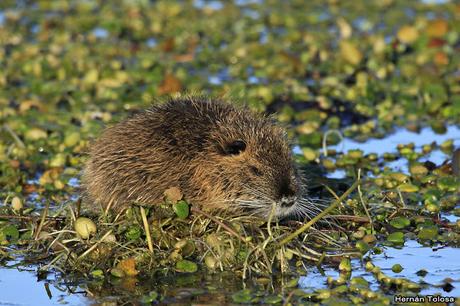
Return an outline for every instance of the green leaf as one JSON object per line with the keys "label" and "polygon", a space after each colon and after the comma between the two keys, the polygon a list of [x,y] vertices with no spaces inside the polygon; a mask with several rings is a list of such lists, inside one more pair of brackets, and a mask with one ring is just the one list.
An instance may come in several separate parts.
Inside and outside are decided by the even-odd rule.
{"label": "green leaf", "polygon": [[424,240],[435,240],[438,235],[438,228],[435,226],[428,226],[426,227],[422,227],[417,235],[419,239]]}
{"label": "green leaf", "polygon": [[193,273],[197,271],[198,269],[198,268],[197,264],[191,261],[187,260],[181,260],[176,263],[176,270],[179,272],[186,272]]}
{"label": "green leaf", "polygon": [[174,212],[175,212],[178,218],[182,219],[186,219],[189,215],[190,209],[188,204],[184,200],[180,200],[182,201],[179,201],[173,205]]}
{"label": "green leaf", "polygon": [[283,300],[281,296],[277,295],[273,295],[269,296],[264,299],[265,303],[270,304],[278,304],[282,302]]}
{"label": "green leaf", "polygon": [[410,220],[405,217],[397,216],[399,217],[396,217],[390,221],[390,225],[398,229],[402,229],[410,225]]}
{"label": "green leaf", "polygon": [[112,276],[119,278],[122,278],[126,276],[123,270],[119,268],[118,268],[114,267],[116,268],[112,268],[110,272]]}
{"label": "green leaf", "polygon": [[98,269],[96,270],[91,271],[91,275],[95,278],[102,279],[100,278],[104,278],[104,274],[102,270]]}
{"label": "green leaf", "polygon": [[158,298],[158,293],[155,291],[150,291],[149,293],[141,297],[141,303],[146,304],[150,304],[157,300]]}
{"label": "green leaf", "polygon": [[339,270],[342,271],[352,271],[351,264],[350,258],[346,257],[343,257],[339,265]]}
{"label": "green leaf", "polygon": [[406,183],[399,185],[399,187],[398,187],[401,192],[409,192],[407,193],[415,192],[419,191],[419,187],[415,185],[408,183]]}
{"label": "green leaf", "polygon": [[392,269],[392,271],[396,273],[400,273],[403,269],[403,268],[400,264],[397,264],[393,265],[391,269]]}
{"label": "green leaf", "polygon": [[362,277],[355,277],[350,280],[350,284],[360,288],[368,288],[369,286],[369,282],[365,279]]}
{"label": "green leaf", "polygon": [[447,177],[442,177],[438,179],[437,184],[437,185],[441,190],[455,192],[453,191],[458,191],[459,187],[459,180],[455,177],[449,176],[445,176]]}
{"label": "green leaf", "polygon": [[141,236],[142,231],[140,227],[136,226],[133,226],[128,229],[129,230],[125,233],[125,237],[130,241],[134,241],[140,238]]}
{"label": "green leaf", "polygon": [[363,254],[365,254],[370,248],[369,244],[361,240],[356,242],[356,248]]}
{"label": "green leaf", "polygon": [[404,244],[404,234],[401,232],[394,232],[387,236],[387,241],[392,243],[395,244],[400,245]]}
{"label": "green leaf", "polygon": [[14,226],[13,225],[9,225],[2,228],[1,227],[0,234],[0,244],[6,245],[7,244],[17,241],[19,237],[19,233],[18,229]]}
{"label": "green leaf", "polygon": [[244,289],[233,294],[232,296],[233,302],[238,303],[251,303],[252,299],[251,291],[247,289]]}

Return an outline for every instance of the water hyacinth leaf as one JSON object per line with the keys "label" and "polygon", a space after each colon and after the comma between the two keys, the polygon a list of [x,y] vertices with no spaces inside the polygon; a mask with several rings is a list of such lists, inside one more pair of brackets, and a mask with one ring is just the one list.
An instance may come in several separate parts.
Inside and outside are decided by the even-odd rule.
{"label": "water hyacinth leaf", "polygon": [[0,231],[0,244],[5,245],[16,241],[19,237],[19,233],[18,229],[14,226],[12,225],[8,225],[6,226],[1,228]]}
{"label": "water hyacinth leaf", "polygon": [[125,233],[125,237],[130,241],[135,241],[139,239],[140,238],[143,231],[142,230],[139,226],[132,226],[128,228],[128,229]]}
{"label": "water hyacinth leaf", "polygon": [[68,147],[72,147],[78,144],[81,138],[79,132],[73,132],[68,134],[67,134],[64,139],[64,144]]}
{"label": "water hyacinth leaf", "polygon": [[362,53],[361,52],[354,43],[353,43],[349,41],[341,41],[340,44],[340,53],[344,60],[351,64],[356,65],[360,63],[363,57]]}
{"label": "water hyacinth leaf", "polygon": [[184,239],[177,242],[174,247],[179,250],[180,250],[182,256],[187,257],[191,256],[194,253],[195,249],[195,244],[193,241]]}
{"label": "water hyacinth leaf", "polygon": [[394,227],[394,228],[401,229],[405,228],[410,225],[410,220],[405,217],[404,217],[398,216],[400,217],[396,217],[390,221],[390,225]]}
{"label": "water hyacinth leaf", "polygon": [[342,271],[350,271],[352,270],[351,266],[351,262],[350,258],[346,257],[343,257],[339,265],[339,270]]}
{"label": "water hyacinth leaf", "polygon": [[407,26],[407,25],[400,28],[397,33],[397,37],[401,42],[406,44],[410,44],[416,41],[419,35],[418,30],[413,26]]}
{"label": "water hyacinth leaf", "polygon": [[363,151],[359,149],[354,149],[356,150],[349,150],[348,152],[348,156],[353,159],[359,159],[363,157]]}
{"label": "water hyacinth leaf", "polygon": [[59,154],[54,155],[52,159],[51,159],[49,164],[50,164],[51,167],[56,167],[54,168],[63,167],[66,163],[66,155],[62,153],[57,153]]}
{"label": "water hyacinth leaf", "polygon": [[154,291],[151,291],[147,294],[142,296],[140,300],[142,304],[150,304],[156,301],[157,300],[159,295],[158,292]]}
{"label": "water hyacinth leaf", "polygon": [[182,219],[186,219],[189,215],[190,209],[188,203],[183,200],[179,201],[173,205],[174,212],[175,212],[178,218]]}
{"label": "water hyacinth leaf", "polygon": [[204,262],[206,266],[206,267],[212,270],[216,269],[218,267],[219,263],[215,256],[209,254],[204,258]]}
{"label": "water hyacinth leaf", "polygon": [[396,245],[403,245],[404,243],[404,234],[401,232],[394,232],[387,236],[387,241]]}
{"label": "water hyacinth leaf", "polygon": [[32,128],[27,131],[25,135],[25,139],[33,141],[41,139],[46,139],[48,136],[47,132],[39,128]]}
{"label": "water hyacinth leaf", "polygon": [[410,168],[410,173],[415,176],[423,176],[427,174],[428,173],[428,169],[424,166],[420,164],[415,164],[417,165],[412,165]]}
{"label": "water hyacinth leaf", "polygon": [[438,200],[427,199],[426,201],[425,199],[424,205],[426,210],[432,213],[436,213],[435,214],[439,213],[440,209],[440,204]]}
{"label": "water hyacinth leaf", "polygon": [[110,271],[111,275],[118,278],[122,278],[125,277],[125,274],[123,270],[119,268],[112,268]]}
{"label": "water hyacinth leaf", "polygon": [[369,282],[365,279],[362,277],[354,277],[350,280],[350,284],[356,286],[360,288],[368,288],[369,284]]}
{"label": "water hyacinth leaf", "polygon": [[437,238],[439,229],[435,226],[428,226],[420,228],[419,232],[417,236],[420,240],[434,240]]}
{"label": "water hyacinth leaf", "polygon": [[318,155],[317,151],[311,148],[306,147],[302,149],[303,153],[303,155],[308,161],[312,161],[316,159]]}
{"label": "water hyacinth leaf", "polygon": [[402,192],[406,192],[411,193],[419,191],[419,187],[415,185],[409,183],[405,183],[398,186],[398,189]]}
{"label": "water hyacinth leaf", "polygon": [[250,290],[248,289],[244,289],[233,294],[232,297],[233,302],[237,303],[248,304],[246,303],[251,303],[253,298]]}
{"label": "water hyacinth leaf", "polygon": [[395,273],[400,273],[403,269],[403,267],[399,264],[394,264],[391,269],[393,269],[391,270]]}
{"label": "water hyacinth leaf", "polygon": [[398,182],[403,183],[407,182],[409,178],[408,175],[405,174],[400,172],[394,172],[389,175],[390,177]]}
{"label": "water hyacinth leaf", "polygon": [[95,278],[100,278],[98,279],[104,278],[104,272],[102,270],[98,269],[96,270],[91,271],[91,276]]}
{"label": "water hyacinth leaf", "polygon": [[363,254],[365,254],[370,248],[369,244],[361,240],[356,243],[356,248]]}
{"label": "water hyacinth leaf", "polygon": [[92,69],[88,71],[87,71],[83,79],[83,82],[87,84],[87,85],[91,85],[96,83],[98,81],[99,77],[99,73],[96,69]]}
{"label": "water hyacinth leaf", "polygon": [[376,242],[377,239],[375,235],[373,234],[368,234],[366,235],[362,238],[363,242],[368,243],[366,244],[371,244],[375,242]]}
{"label": "water hyacinth leaf", "polygon": [[454,191],[458,191],[460,186],[460,179],[450,176],[445,176],[447,177],[442,177],[437,180],[437,184],[438,188],[442,190],[447,191],[453,192]]}
{"label": "water hyacinth leaf", "polygon": [[444,151],[444,152],[448,152],[452,150],[454,146],[454,142],[453,139],[449,139],[440,144],[440,149]]}
{"label": "water hyacinth leaf", "polygon": [[198,268],[197,264],[191,261],[187,260],[181,260],[176,263],[176,271],[181,272],[193,273],[197,271],[198,269]]}
{"label": "water hyacinth leaf", "polygon": [[76,220],[75,221],[74,226],[75,232],[76,230],[77,235],[83,239],[87,239],[96,233],[97,229],[96,225],[91,219],[84,217],[80,217]]}
{"label": "water hyacinth leaf", "polygon": [[23,204],[21,198],[20,198],[16,196],[14,197],[13,198],[11,202],[11,206],[14,211],[19,211],[23,208]]}
{"label": "water hyacinth leaf", "polygon": [[264,297],[264,302],[268,304],[278,304],[282,302],[283,300],[283,298],[281,296],[277,295],[273,295],[269,296],[265,298]]}

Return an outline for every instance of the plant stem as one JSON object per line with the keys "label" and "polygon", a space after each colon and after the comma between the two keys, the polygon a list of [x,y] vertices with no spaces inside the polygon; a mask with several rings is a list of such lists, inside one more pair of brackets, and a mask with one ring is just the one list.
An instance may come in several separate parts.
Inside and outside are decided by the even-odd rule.
{"label": "plant stem", "polygon": [[145,232],[147,240],[148,246],[150,252],[153,253],[153,249],[152,238],[151,238],[149,226],[144,207],[140,206],[140,210],[144,227]]}
{"label": "plant stem", "polygon": [[312,226],[319,220],[330,212],[334,209],[352,192],[356,189],[360,182],[358,178],[354,183],[348,190],[344,192],[340,198],[335,200],[332,204],[323,211],[313,218],[308,222],[300,228],[293,233],[289,235],[280,242],[279,245],[280,247],[286,244],[296,237],[302,233],[306,231]]}

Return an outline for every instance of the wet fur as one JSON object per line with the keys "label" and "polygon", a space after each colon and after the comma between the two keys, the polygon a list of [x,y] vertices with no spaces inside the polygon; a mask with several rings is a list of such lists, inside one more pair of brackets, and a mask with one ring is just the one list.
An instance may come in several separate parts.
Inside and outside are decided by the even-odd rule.
{"label": "wet fur", "polygon": [[[136,202],[151,206],[160,203],[167,188],[175,186],[179,187],[188,201],[208,211],[222,210],[226,212],[255,214],[267,219],[274,206],[275,217],[281,218],[286,215],[298,214],[303,216],[313,214],[314,209],[304,197],[304,185],[300,180],[292,161],[291,152],[284,129],[277,125],[269,118],[253,113],[249,109],[236,107],[224,101],[202,97],[180,97],[152,107],[105,130],[100,137],[90,146],[89,153],[90,157],[83,171],[83,185],[90,200],[105,207],[109,206],[118,211]],[[229,143],[241,140],[246,144],[245,150],[238,154],[226,154]],[[290,199],[297,198],[295,205],[286,209],[280,206],[280,199],[288,193]]]}

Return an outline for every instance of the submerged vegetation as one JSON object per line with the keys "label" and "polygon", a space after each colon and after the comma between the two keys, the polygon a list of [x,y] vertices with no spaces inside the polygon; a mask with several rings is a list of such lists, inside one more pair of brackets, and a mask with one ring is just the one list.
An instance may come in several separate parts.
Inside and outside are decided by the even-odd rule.
{"label": "submerged vegetation", "polygon": [[[135,285],[139,280],[182,275],[204,275],[234,273],[233,277],[246,280],[247,289],[226,293],[225,300],[240,303],[344,302],[390,304],[393,294],[411,295],[431,287],[445,294],[460,286],[460,279],[447,278],[440,284],[409,280],[404,273],[404,265],[393,266],[394,277],[373,263],[373,258],[390,247],[403,248],[411,239],[432,248],[458,248],[460,244],[459,170],[460,166],[459,135],[440,141],[436,139],[460,123],[460,6],[450,1],[263,1],[116,1],[5,1],[0,2],[0,264],[7,267],[11,262],[36,265],[40,275],[55,270],[85,280],[78,283],[90,296],[115,295],[146,303],[175,300],[167,289]],[[177,191],[166,195],[164,204],[148,209],[135,205],[122,215],[87,213],[80,198],[79,177],[88,144],[104,127],[154,103],[157,98],[186,90],[221,96],[228,95],[261,112],[272,114],[280,121],[289,125],[298,164],[308,172],[312,199],[328,213],[320,219],[271,222],[240,216],[211,216],[182,200]],[[417,133],[428,127],[435,132],[434,138],[416,144],[411,138],[377,152],[358,149],[344,151],[340,144],[344,138],[359,142],[385,137],[402,128]],[[327,279],[327,288],[303,289],[298,278],[313,269],[334,268],[341,274]],[[373,279],[352,275],[356,258]],[[188,293],[187,298],[205,294],[198,288]],[[420,277],[430,268],[420,263]]]}

